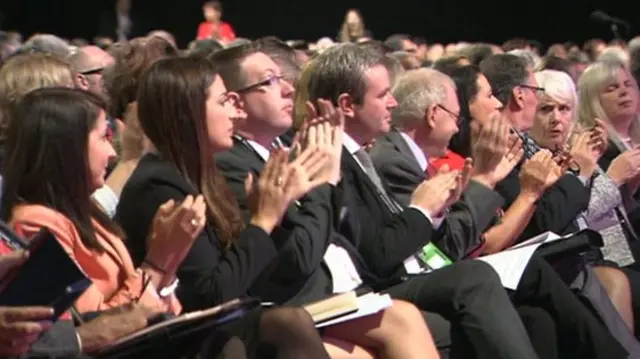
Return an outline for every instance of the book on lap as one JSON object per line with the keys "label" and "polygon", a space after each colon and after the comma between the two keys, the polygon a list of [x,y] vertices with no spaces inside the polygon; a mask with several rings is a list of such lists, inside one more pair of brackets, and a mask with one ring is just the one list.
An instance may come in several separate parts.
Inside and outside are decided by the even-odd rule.
{"label": "book on lap", "polygon": [[304,308],[308,311],[316,324],[317,328],[326,327],[358,318],[375,314],[391,306],[392,304],[391,298],[386,294],[373,293],[373,292],[359,296],[353,291],[336,295],[332,297],[306,305]]}

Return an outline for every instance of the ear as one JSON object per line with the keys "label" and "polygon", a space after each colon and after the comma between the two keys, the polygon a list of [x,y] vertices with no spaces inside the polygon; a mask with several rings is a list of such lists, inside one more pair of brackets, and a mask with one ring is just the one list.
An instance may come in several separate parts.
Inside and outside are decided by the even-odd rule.
{"label": "ear", "polygon": [[432,131],[436,126],[436,118],[437,112],[441,110],[438,106],[437,104],[433,104],[428,107],[427,108],[424,113],[424,119],[430,131]]}
{"label": "ear", "polygon": [[76,84],[80,89],[85,90],[85,91],[89,89],[89,83],[87,79],[84,75],[80,74],[77,74],[76,77]]}
{"label": "ear", "polygon": [[524,96],[525,96],[523,88],[519,86],[517,86],[512,89],[511,94],[511,99],[507,102],[509,102],[515,105],[520,109],[524,108]]}
{"label": "ear", "polygon": [[351,118],[355,117],[355,108],[356,104],[355,104],[351,95],[344,93],[340,95],[339,96],[337,102],[337,107],[341,109],[346,119],[347,118]]}
{"label": "ear", "polygon": [[244,108],[245,104],[241,97],[238,93],[234,92],[229,92],[228,94],[229,100],[231,103],[234,109],[234,117],[238,118],[239,119],[243,119],[247,117],[247,114]]}

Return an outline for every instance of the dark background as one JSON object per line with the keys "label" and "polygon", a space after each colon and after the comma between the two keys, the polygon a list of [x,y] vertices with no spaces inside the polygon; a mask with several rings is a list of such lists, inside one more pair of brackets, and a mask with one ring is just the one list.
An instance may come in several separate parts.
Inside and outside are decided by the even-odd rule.
{"label": "dark background", "polygon": [[[610,39],[612,35],[607,25],[595,23],[589,19],[590,12],[599,9],[630,21],[634,27],[629,35],[623,30],[623,36],[628,38],[637,34],[639,22],[632,1],[609,1],[515,0],[511,2],[479,0],[474,1],[448,0],[343,1],[335,0],[331,2],[294,0],[223,0],[225,20],[232,24],[239,36],[251,38],[266,35],[275,35],[284,39],[301,39],[314,41],[323,36],[335,37],[346,10],[351,7],[359,8],[365,18],[365,22],[376,38],[383,39],[392,33],[407,33],[443,43],[454,41],[485,41],[500,43],[509,38],[519,36],[538,40],[545,44],[569,40],[580,42],[593,37]],[[0,0],[0,13],[4,13],[4,23],[0,27],[5,30],[17,30],[26,35],[36,32],[50,32],[66,38],[81,37],[91,39],[97,31],[100,14],[113,6],[115,0]],[[196,28],[202,19],[201,10],[202,0],[133,0],[132,18],[144,30],[165,29],[175,34],[180,45],[185,45],[195,37]]]}

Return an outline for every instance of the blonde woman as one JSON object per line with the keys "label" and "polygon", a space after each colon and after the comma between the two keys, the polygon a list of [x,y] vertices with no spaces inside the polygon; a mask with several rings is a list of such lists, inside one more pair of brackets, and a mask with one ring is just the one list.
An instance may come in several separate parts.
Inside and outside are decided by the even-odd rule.
{"label": "blonde woman", "polygon": [[607,62],[596,62],[588,67],[580,78],[578,85],[578,96],[579,100],[578,115],[578,123],[585,128],[593,127],[596,119],[602,120],[609,129],[609,143],[607,149],[600,159],[599,164],[602,169],[607,171],[613,177],[621,191],[623,202],[631,224],[637,234],[640,227],[640,214],[637,190],[640,183],[640,117],[638,113],[639,97],[638,85],[627,69],[619,63]]}

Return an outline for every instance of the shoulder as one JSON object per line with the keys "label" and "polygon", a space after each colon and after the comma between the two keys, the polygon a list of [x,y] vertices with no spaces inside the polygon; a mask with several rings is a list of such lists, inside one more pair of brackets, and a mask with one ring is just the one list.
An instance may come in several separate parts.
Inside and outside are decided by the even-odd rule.
{"label": "shoulder", "polygon": [[181,186],[185,181],[175,166],[154,154],[146,154],[140,161],[125,186],[125,189],[137,189],[152,184],[161,184]]}
{"label": "shoulder", "polygon": [[17,230],[18,233],[28,238],[37,233],[42,228],[46,227],[56,234],[57,237],[75,237],[77,234],[74,224],[63,214],[55,210],[45,206],[32,204],[22,204],[17,206],[12,212],[9,225]]}

